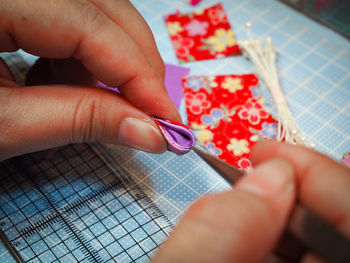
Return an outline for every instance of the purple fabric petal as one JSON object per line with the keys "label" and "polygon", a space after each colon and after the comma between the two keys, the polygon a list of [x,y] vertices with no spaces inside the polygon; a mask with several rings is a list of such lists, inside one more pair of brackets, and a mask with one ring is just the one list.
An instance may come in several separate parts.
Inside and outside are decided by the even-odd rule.
{"label": "purple fabric petal", "polygon": [[196,141],[195,136],[189,128],[182,124],[157,118],[154,118],[160,129],[166,141],[168,146],[168,150],[178,155],[182,155],[190,151],[194,145]]}

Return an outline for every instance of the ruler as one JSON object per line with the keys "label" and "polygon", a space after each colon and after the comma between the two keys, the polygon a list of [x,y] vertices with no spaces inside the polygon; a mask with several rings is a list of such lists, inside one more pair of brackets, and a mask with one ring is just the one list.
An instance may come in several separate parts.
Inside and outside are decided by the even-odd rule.
{"label": "ruler", "polygon": [[48,158],[47,153],[39,152],[11,159],[0,163],[0,227],[3,233],[2,240],[15,257],[17,262],[99,262],[147,262],[154,252],[165,239],[172,228],[171,222],[127,173],[115,159],[111,157],[103,145],[76,144],[61,148]]}

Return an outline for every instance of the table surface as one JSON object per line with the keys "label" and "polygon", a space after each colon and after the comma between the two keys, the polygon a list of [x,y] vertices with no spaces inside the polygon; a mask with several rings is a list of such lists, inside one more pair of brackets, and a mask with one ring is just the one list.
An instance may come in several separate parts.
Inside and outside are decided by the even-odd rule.
{"label": "table surface", "polygon": [[[326,154],[339,161],[343,154],[350,149],[350,48],[349,41],[279,2],[272,0],[223,0],[222,3],[238,39],[246,39],[244,24],[249,21],[253,24],[252,32],[255,36],[263,38],[271,37],[278,53],[278,67],[281,84],[289,105],[301,129],[306,136],[308,140],[316,144],[316,150]],[[109,146],[110,150],[122,165],[135,179],[172,222],[176,223],[183,211],[199,196],[229,188],[225,182],[193,153],[182,156],[176,156],[170,153],[159,155],[148,154],[138,151],[113,146]],[[189,11],[215,4],[217,1],[204,0],[195,9],[184,2],[165,0],[134,0],[133,3],[147,21],[154,34],[157,45],[163,58],[166,63],[178,64],[176,57],[163,21],[164,15],[175,12],[177,7],[182,11]],[[230,57],[221,59],[203,61],[183,64],[191,69],[191,74],[239,74],[255,72],[253,65],[243,57]],[[24,74],[35,58],[22,52],[3,55],[19,81],[23,80]],[[1,262],[13,262],[5,248],[1,247],[0,252]],[[268,105],[273,105],[270,94],[262,84],[261,88]],[[185,111],[182,106],[181,113],[185,118]]]}

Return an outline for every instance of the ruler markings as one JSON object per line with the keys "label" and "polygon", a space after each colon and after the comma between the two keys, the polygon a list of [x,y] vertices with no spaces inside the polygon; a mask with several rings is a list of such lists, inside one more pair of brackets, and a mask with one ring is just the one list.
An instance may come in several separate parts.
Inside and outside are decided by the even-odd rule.
{"label": "ruler markings", "polygon": [[[8,178],[9,184],[7,189],[3,188],[1,198],[11,205],[16,204],[16,198],[12,198],[11,193],[21,192],[18,196],[26,195],[27,191],[21,187],[20,183],[31,184],[37,197],[28,196],[28,202],[21,207],[15,207],[0,220],[0,227],[11,239],[11,234],[6,232],[6,228],[16,228],[19,234],[11,241],[13,245],[22,240],[26,243],[21,249],[16,249],[25,256],[28,263],[34,260],[42,262],[41,258],[49,249],[58,262],[67,256],[76,261],[103,262],[120,257],[129,261],[135,261],[144,257],[150,258],[149,254],[159,247],[161,241],[155,237],[159,234],[166,236],[172,227],[171,223],[153,202],[118,163],[109,164],[108,157],[100,152],[101,148],[96,146],[80,145],[72,145],[56,153],[57,159],[42,160],[38,154],[34,154],[12,160],[12,165],[21,170],[21,176],[13,169],[8,170],[2,163],[2,170],[7,169],[7,174],[17,179]],[[10,220],[8,216],[32,205],[40,211],[44,207],[40,218],[30,215],[31,221],[23,212],[25,219],[21,221],[19,229],[11,221],[11,227],[1,225],[4,219]],[[117,244],[123,249],[114,254],[105,247],[99,237],[108,232],[113,239],[112,244]],[[111,228],[103,220],[109,218],[116,220],[116,226],[121,226],[125,233],[117,238],[114,232],[115,227]],[[54,248],[62,242],[69,250],[56,256]],[[34,247],[40,239],[48,246],[47,250],[36,252]],[[59,240],[50,247],[46,239],[55,233]],[[35,255],[28,258],[23,251],[30,247]],[[147,236],[139,238],[133,237],[140,228]],[[96,234],[92,229],[100,224],[104,232]],[[132,218],[135,225],[130,230],[125,226]],[[83,221],[89,214],[93,215],[93,223]],[[132,242],[126,245],[119,241],[124,238],[129,238]],[[122,212],[126,215],[126,219],[116,217],[117,212]],[[115,202],[119,203],[118,209],[114,210],[109,206]],[[155,244],[148,248],[144,245],[148,239]],[[83,231],[79,229],[75,222],[84,223]],[[77,248],[81,250],[80,257],[73,253]],[[68,188],[67,193],[61,192],[60,186]],[[76,188],[77,184],[85,182],[85,187]],[[76,247],[68,247],[69,238]],[[69,235],[64,238],[62,236],[63,231]],[[132,254],[133,250],[137,253],[134,259]],[[9,198],[2,198],[5,193]],[[106,259],[100,255],[108,255]],[[82,191],[87,193],[81,195]],[[58,224],[60,228],[54,227]],[[63,176],[61,171],[65,171]]]}
{"label": "ruler markings", "polygon": [[[66,216],[59,211],[56,205],[56,201],[52,198],[49,192],[45,190],[45,185],[39,185],[31,175],[26,172],[24,168],[20,165],[22,172],[26,175],[28,180],[36,187],[36,189],[40,194],[43,198],[45,204],[46,202],[47,208],[53,213],[51,214],[56,214],[57,218],[58,218],[58,222],[62,224],[63,229],[65,229],[67,233],[70,233],[73,240],[77,247],[81,249],[84,255],[85,255],[89,258],[90,262],[102,262],[101,259],[97,253],[92,247],[83,235],[76,227],[67,216]],[[39,165],[39,168],[44,175],[45,173]],[[51,180],[48,178],[49,182]]]}

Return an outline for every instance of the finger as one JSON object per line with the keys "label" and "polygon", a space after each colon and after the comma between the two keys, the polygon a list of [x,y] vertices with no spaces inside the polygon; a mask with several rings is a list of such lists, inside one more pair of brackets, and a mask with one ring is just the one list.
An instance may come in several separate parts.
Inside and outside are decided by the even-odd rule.
{"label": "finger", "polygon": [[6,62],[0,57],[0,78],[5,79],[9,81],[14,81],[14,79],[13,75]]}
{"label": "finger", "polygon": [[293,169],[287,162],[280,160],[272,160],[260,166],[250,174],[245,177],[230,191],[202,198],[191,207],[165,244],[154,258],[154,262],[260,262],[267,257],[272,250],[280,234],[292,205],[294,196],[294,188]]}
{"label": "finger", "polygon": [[164,63],[160,55],[158,50],[152,33],[149,27],[144,19],[131,3],[127,0],[103,1],[105,0],[88,0],[92,3],[105,13],[109,18],[121,27],[124,31],[128,33],[138,45],[149,62],[155,70],[158,75],[164,80],[165,72],[165,68]]}
{"label": "finger", "polygon": [[17,86],[17,85],[14,79],[13,75],[6,62],[0,57],[0,86],[4,86],[11,87]]}
{"label": "finger", "polygon": [[86,68],[101,81],[111,86],[118,87],[129,101],[149,114],[177,121],[182,120],[174,104],[168,96],[163,83],[149,63],[137,44],[124,30],[111,20],[100,10],[88,2],[63,0],[59,1],[46,1],[34,4],[21,1],[5,0],[0,7],[0,12],[5,15],[1,34],[5,34],[7,38],[4,46],[0,43],[0,48],[13,49],[21,48],[35,55],[51,58],[63,58],[74,57],[81,60]]}
{"label": "finger", "polygon": [[59,146],[75,142],[83,142],[98,141],[125,145],[146,151],[158,153],[166,151],[166,144],[158,129],[151,118],[117,94],[103,89],[71,86],[61,86],[37,86],[21,88],[0,88],[0,113],[0,122],[2,129],[0,136],[0,160],[25,153]]}
{"label": "finger", "polygon": [[272,158],[283,158],[292,164],[295,168],[299,186],[300,198],[304,204],[326,220],[336,225],[338,229],[346,235],[350,236],[350,170],[342,166],[329,158],[325,156],[305,148],[281,143],[271,143],[266,142],[257,144],[252,153],[252,159],[254,164],[258,164]]}

